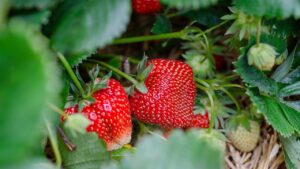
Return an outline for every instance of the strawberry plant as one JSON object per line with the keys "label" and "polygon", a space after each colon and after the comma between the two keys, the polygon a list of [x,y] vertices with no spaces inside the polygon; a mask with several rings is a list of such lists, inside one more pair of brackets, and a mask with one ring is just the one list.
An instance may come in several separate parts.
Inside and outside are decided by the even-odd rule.
{"label": "strawberry plant", "polygon": [[175,169],[179,168],[196,169],[248,168],[297,169],[300,165],[300,144],[299,140],[300,128],[300,59],[299,33],[300,3],[296,1],[275,0],[271,1],[258,0],[109,0],[0,0],[0,149],[0,168],[7,169],[81,169],[90,168],[121,169],[160,168]]}

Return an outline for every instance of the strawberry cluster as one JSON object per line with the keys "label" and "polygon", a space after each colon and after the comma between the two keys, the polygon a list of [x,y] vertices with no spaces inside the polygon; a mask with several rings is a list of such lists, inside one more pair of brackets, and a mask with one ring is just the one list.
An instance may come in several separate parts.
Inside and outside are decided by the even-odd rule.
{"label": "strawberry cluster", "polygon": [[[94,102],[83,107],[81,113],[89,119],[91,123],[87,128],[87,132],[95,132],[105,141],[108,150],[116,149],[129,142],[130,142],[132,129],[131,118],[131,112],[139,120],[146,123],[155,124],[167,129],[174,128],[188,128],[192,127],[207,128],[209,125],[209,119],[208,114],[202,115],[193,113],[196,90],[193,78],[193,71],[186,63],[176,60],[158,59],[148,61],[147,66],[152,65],[153,67],[150,73],[146,78],[144,82],[147,89],[147,93],[143,93],[137,90],[135,90],[133,95],[128,99],[125,91],[121,85],[117,80],[111,78],[108,80],[107,87],[94,91],[92,96],[95,100]],[[65,112],[70,115],[80,112],[77,105],[70,107],[66,108]]]}

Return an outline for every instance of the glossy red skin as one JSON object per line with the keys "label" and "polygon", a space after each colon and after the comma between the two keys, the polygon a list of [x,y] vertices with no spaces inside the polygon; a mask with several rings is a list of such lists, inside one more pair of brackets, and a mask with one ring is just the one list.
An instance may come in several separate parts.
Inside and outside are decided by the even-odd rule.
{"label": "glossy red skin", "polygon": [[160,0],[132,0],[132,8],[135,13],[142,14],[151,14],[159,12],[161,8]]}
{"label": "glossy red skin", "polygon": [[[134,95],[130,98],[131,110],[137,119],[146,123],[155,124],[165,128],[178,128],[197,127],[208,126],[203,124],[202,125],[203,117],[193,114],[193,109],[195,97],[195,84],[193,78],[193,71],[186,63],[176,60],[158,59],[148,61],[148,65],[153,63],[153,69],[145,81],[145,84],[148,90],[147,94],[143,94],[138,91],[135,91]],[[209,123],[208,119],[206,123]],[[199,121],[198,123],[194,121]]]}
{"label": "glossy red skin", "polygon": [[[88,119],[92,121],[92,124],[87,127],[87,132],[96,132],[100,138],[102,138],[106,144],[107,150],[111,150],[116,149],[120,147],[125,144],[129,143],[131,138],[132,128],[130,108],[129,102],[125,91],[119,82],[111,78],[108,82],[108,87],[104,89],[101,89],[93,93],[93,96],[97,101],[83,108],[82,112]],[[65,112],[70,115],[78,112],[78,105],[64,109]]]}

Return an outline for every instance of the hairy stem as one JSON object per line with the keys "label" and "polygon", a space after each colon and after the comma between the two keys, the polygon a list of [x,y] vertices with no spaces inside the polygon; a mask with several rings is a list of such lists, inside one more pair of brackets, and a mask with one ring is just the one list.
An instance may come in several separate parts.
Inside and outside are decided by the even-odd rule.
{"label": "hairy stem", "polygon": [[[156,35],[136,36],[138,37],[136,37],[122,38],[114,40],[112,44],[123,44],[132,43],[148,41],[157,40],[161,40],[165,39],[176,38],[180,39],[185,35],[184,31],[179,31],[177,32],[167,33]],[[228,22],[228,20],[226,20],[212,27],[207,29],[208,30],[203,31],[204,34],[208,33],[220,27]]]}
{"label": "hairy stem", "polygon": [[60,53],[57,54],[57,55],[60,60],[68,73],[75,85],[79,91],[81,95],[81,96],[85,96],[85,94],[84,90],[76,76],[70,65],[63,55]]}
{"label": "hairy stem", "polygon": [[259,45],[260,41],[261,27],[261,17],[258,22],[256,34],[256,45]]}
{"label": "hairy stem", "polygon": [[49,139],[50,141],[51,146],[53,150],[56,161],[56,164],[57,168],[61,168],[62,163],[62,159],[61,156],[58,146],[58,144],[56,135],[57,134],[52,131],[54,130],[51,130],[51,127],[48,121],[46,120],[44,120],[46,125],[47,130]]}

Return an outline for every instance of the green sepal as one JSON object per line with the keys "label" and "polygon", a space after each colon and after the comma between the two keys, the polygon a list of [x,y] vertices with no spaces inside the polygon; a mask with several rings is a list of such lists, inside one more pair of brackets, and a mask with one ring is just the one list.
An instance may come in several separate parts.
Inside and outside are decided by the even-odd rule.
{"label": "green sepal", "polygon": [[153,64],[149,64],[151,65],[147,66],[146,70],[145,68],[141,73],[138,73],[137,78],[138,80],[143,82],[148,76],[152,70],[153,68]]}
{"label": "green sepal", "polygon": [[97,65],[91,69],[88,73],[91,80],[94,81],[95,81],[99,73],[100,69],[101,68]]}
{"label": "green sepal", "polygon": [[241,115],[237,115],[230,117],[230,118],[226,126],[227,129],[230,130],[235,130],[240,126],[241,126],[246,129],[246,130],[250,132],[251,129],[250,124],[250,120],[248,115],[244,114],[239,114]]}
{"label": "green sepal", "polygon": [[99,81],[95,80],[97,81],[94,81],[94,91],[97,90],[107,88],[109,79],[110,79],[112,75],[112,71],[111,71],[100,79],[102,80]]}
{"label": "green sepal", "polygon": [[142,93],[145,94],[149,91],[148,90],[144,83],[142,82],[143,83],[138,83],[134,85],[137,90]]}

